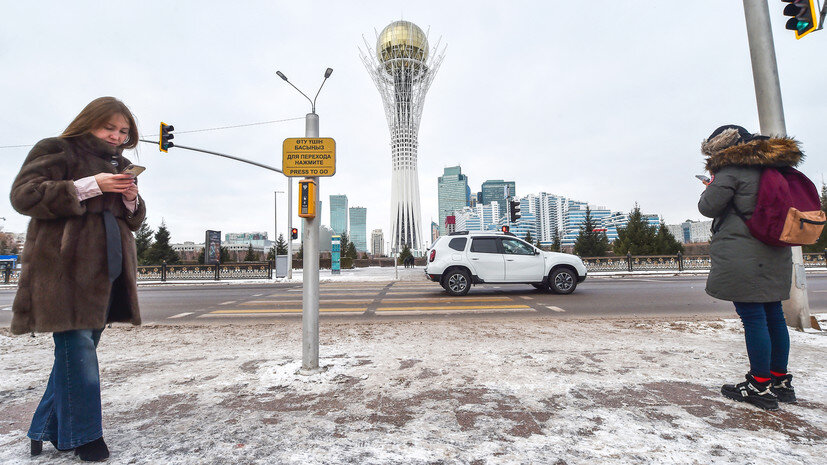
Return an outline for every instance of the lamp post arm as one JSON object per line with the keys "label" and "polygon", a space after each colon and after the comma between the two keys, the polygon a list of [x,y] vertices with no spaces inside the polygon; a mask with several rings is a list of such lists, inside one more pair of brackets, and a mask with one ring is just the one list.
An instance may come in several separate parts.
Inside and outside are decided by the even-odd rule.
{"label": "lamp post arm", "polygon": [[312,113],[315,113],[315,103],[318,96],[323,86],[327,79],[327,77],[325,77],[318,90],[316,95],[315,95],[313,100],[312,103]]}

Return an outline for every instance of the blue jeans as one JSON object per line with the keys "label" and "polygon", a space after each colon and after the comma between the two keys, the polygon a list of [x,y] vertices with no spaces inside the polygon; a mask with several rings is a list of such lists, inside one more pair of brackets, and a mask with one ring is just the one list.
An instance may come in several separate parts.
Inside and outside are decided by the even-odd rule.
{"label": "blue jeans", "polygon": [[786,373],[790,346],[789,334],[782,310],[781,302],[775,302],[757,303],[733,302],[744,327],[747,350],[751,368],[750,372],[754,376],[771,378],[770,370],[779,373]]}
{"label": "blue jeans", "polygon": [[96,330],[75,330],[52,333],[55,344],[55,359],[45,392],[35,412],[27,435],[30,439],[44,441],[55,441],[60,450],[68,450],[93,441],[103,436],[102,432],[100,380],[96,350],[103,328]]}

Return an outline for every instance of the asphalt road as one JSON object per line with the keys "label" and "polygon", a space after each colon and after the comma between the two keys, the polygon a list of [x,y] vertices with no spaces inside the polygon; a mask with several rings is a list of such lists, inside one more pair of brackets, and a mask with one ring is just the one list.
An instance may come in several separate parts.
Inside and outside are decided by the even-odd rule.
{"label": "asphalt road", "polygon": [[[704,293],[705,276],[657,277],[637,276],[633,277],[591,277],[581,284],[573,294],[564,296],[538,291],[527,285],[503,285],[475,286],[466,297],[450,297],[435,283],[423,281],[322,283],[320,294],[321,319],[350,319],[360,321],[381,321],[393,319],[501,317],[530,318],[540,315],[561,318],[629,317],[736,318],[732,304],[713,299]],[[262,284],[247,285],[207,284],[139,286],[139,295],[144,323],[168,324],[237,324],[295,320],[300,318],[302,303],[302,284]],[[827,274],[810,274],[808,279],[811,313],[827,313]],[[0,294],[0,326],[9,326],[15,289],[1,289]]]}

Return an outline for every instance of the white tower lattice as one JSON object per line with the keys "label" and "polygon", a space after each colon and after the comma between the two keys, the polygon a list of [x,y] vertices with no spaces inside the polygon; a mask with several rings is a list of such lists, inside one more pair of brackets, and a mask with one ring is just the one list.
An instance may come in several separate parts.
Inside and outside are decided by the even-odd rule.
{"label": "white tower lattice", "polygon": [[367,52],[360,51],[361,58],[381,95],[390,132],[392,153],[391,238],[396,248],[407,245],[416,252],[422,249],[422,229],[417,154],[419,125],[426,93],[444,57],[444,48],[440,50],[438,41],[434,48],[436,53],[429,55],[428,35],[413,23],[406,21],[396,21],[387,26],[378,35],[375,49],[363,38]]}

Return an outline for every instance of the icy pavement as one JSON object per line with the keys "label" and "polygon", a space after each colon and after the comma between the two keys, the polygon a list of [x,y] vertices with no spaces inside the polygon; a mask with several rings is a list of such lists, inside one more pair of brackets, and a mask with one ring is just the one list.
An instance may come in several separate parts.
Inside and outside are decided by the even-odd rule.
{"label": "icy pavement", "polygon": [[[595,320],[582,321],[539,318],[535,320],[481,319],[323,323],[321,330],[323,372],[309,377],[296,374],[300,364],[300,322],[246,326],[119,326],[105,331],[99,349],[103,382],[104,432],[112,453],[111,463],[162,464],[431,464],[652,464],[823,464],[827,451],[827,336],[792,331],[791,365],[800,402],[770,413],[724,399],[718,391],[723,382],[741,381],[747,369],[743,337],[737,321]],[[52,346],[50,335],[11,337],[4,329],[0,333],[0,464],[77,463],[70,453],[59,453],[46,443],[42,456],[30,458],[24,433],[48,375]]]}

